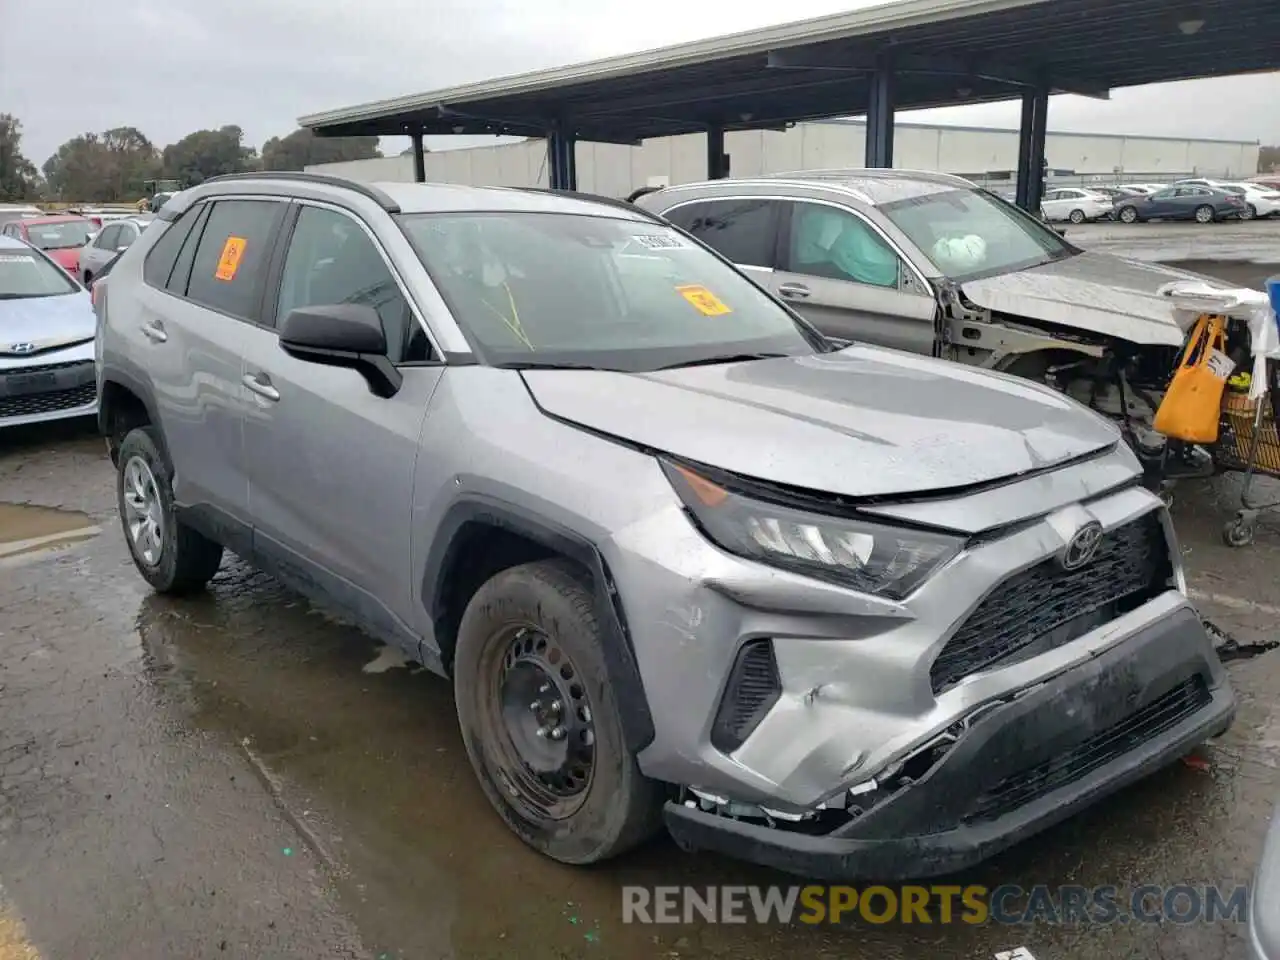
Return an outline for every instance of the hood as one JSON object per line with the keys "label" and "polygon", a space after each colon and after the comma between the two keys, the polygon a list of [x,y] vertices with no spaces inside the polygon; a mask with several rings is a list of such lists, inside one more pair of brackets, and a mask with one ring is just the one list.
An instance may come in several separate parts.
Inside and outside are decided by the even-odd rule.
{"label": "hood", "polygon": [[962,291],[973,303],[990,310],[1127,340],[1139,344],[1182,346],[1185,332],[1176,320],[1170,299],[1157,293],[1159,288],[1178,279],[1196,279],[1222,289],[1229,285],[1210,278],[1155,263],[1127,259],[1099,253],[1084,252],[1072,257],[1025,270],[961,283]]}
{"label": "hood", "polygon": [[1120,437],[1113,425],[1059,394],[1026,381],[900,352],[858,345],[836,353],[689,368],[641,374],[605,371],[533,370],[522,373],[537,404],[549,415],[644,446],[766,482],[853,497],[905,495],[995,481],[1044,468],[1108,447]]}
{"label": "hood", "polygon": [[44,251],[47,255],[61,266],[68,271],[73,273],[78,270],[81,248],[65,248],[48,250]]}
{"label": "hood", "polygon": [[50,349],[61,345],[85,341],[94,338],[96,331],[96,319],[89,294],[83,291],[67,295],[9,300],[0,299],[0,359],[9,359],[14,356],[12,344],[33,344],[35,348],[24,353]]}

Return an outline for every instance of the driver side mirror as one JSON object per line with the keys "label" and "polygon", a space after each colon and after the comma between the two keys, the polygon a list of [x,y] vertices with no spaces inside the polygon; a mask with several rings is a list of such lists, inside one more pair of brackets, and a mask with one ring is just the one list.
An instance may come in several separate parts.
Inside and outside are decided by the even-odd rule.
{"label": "driver side mirror", "polygon": [[390,398],[397,393],[403,381],[401,373],[388,359],[386,337],[379,315],[374,308],[361,304],[336,304],[302,307],[290,311],[281,325],[279,335],[280,347],[291,356],[304,361],[354,369],[364,376],[372,392],[379,397]]}

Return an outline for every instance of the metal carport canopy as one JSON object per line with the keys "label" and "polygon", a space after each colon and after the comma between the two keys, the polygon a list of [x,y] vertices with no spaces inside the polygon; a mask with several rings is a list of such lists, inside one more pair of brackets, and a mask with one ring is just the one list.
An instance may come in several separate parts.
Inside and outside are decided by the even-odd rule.
{"label": "metal carport canopy", "polygon": [[781,127],[798,121],[881,112],[899,110],[1014,99],[1038,90],[1104,97],[1115,87],[1278,69],[1280,60],[1280,11],[1275,0],[991,0],[905,0],[895,3],[670,47],[334,110],[300,118],[299,124],[323,136],[452,134],[506,134],[631,143],[648,138],[695,132]]}

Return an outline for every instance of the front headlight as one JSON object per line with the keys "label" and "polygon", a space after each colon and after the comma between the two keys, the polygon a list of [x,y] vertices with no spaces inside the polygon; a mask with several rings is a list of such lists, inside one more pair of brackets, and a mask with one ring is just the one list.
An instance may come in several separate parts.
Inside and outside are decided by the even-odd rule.
{"label": "front headlight", "polygon": [[904,599],[936,570],[959,553],[963,546],[962,538],[929,532],[901,529],[848,518],[816,514],[744,496],[719,485],[688,468],[663,460],[663,469],[701,531],[716,545],[735,555],[835,583],[869,594],[896,600]]}

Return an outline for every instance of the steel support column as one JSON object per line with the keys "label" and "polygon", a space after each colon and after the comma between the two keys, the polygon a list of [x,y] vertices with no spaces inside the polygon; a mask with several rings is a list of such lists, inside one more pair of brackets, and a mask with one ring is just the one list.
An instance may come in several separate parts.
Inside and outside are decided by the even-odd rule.
{"label": "steel support column", "polygon": [[1043,195],[1047,128],[1048,84],[1041,84],[1023,92],[1019,145],[1016,202],[1023,209],[1033,213],[1038,213]]}
{"label": "steel support column", "polygon": [[894,143],[895,103],[894,87],[895,79],[892,62],[887,58],[878,58],[875,70],[871,73],[866,126],[865,165],[869,168],[891,168],[893,164]]}
{"label": "steel support column", "polygon": [[551,189],[572,191],[577,189],[576,169],[576,141],[574,137],[559,129],[552,129],[547,136],[549,185]]}
{"label": "steel support column", "polygon": [[425,155],[423,137],[421,132],[411,134],[414,177],[415,182],[425,182]]}
{"label": "steel support column", "polygon": [[709,127],[706,134],[707,156],[707,179],[720,179],[728,177],[729,173],[727,156],[724,149],[724,130],[722,126],[717,125]]}

